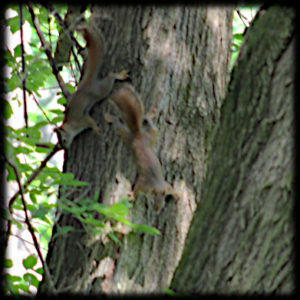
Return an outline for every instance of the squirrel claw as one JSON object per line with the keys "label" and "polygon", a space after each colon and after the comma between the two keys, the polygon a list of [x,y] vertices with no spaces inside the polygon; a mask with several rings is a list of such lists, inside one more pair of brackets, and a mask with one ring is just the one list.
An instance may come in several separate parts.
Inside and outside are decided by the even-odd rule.
{"label": "squirrel claw", "polygon": [[125,70],[122,71],[116,74],[116,79],[120,80],[124,80],[128,78],[129,76],[129,71]]}

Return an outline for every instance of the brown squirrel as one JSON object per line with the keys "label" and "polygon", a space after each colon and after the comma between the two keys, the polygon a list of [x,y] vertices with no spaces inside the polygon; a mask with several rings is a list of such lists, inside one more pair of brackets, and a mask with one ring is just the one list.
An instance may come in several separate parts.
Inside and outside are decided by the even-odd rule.
{"label": "brown squirrel", "polygon": [[144,109],[141,101],[135,92],[132,86],[124,85],[110,96],[110,100],[117,106],[121,113],[121,118],[125,124],[122,124],[118,118],[106,113],[104,114],[105,120],[109,123],[114,123],[120,135],[124,142],[133,152],[138,174],[138,178],[134,188],[134,197],[140,192],[146,195],[153,197],[152,207],[158,213],[160,212],[164,205],[166,197],[170,196],[175,197],[172,188],[164,179],[160,162],[154,152],[154,148],[157,140],[157,130],[150,119],[149,113],[144,117]]}
{"label": "brown squirrel", "polygon": [[88,54],[87,69],[74,94],[70,97],[70,101],[68,103],[63,123],[60,127],[55,129],[59,134],[64,147],[69,148],[75,136],[85,129],[91,127],[96,134],[100,135],[99,129],[94,119],[88,114],[90,110],[95,103],[108,96],[112,89],[115,80],[125,80],[128,76],[128,72],[124,70],[124,71],[117,73],[111,73],[106,77],[102,79],[97,78],[98,73],[105,50],[104,38],[101,32],[97,31],[90,26],[82,25],[77,29],[83,32],[83,36],[86,41],[86,46],[88,50]]}

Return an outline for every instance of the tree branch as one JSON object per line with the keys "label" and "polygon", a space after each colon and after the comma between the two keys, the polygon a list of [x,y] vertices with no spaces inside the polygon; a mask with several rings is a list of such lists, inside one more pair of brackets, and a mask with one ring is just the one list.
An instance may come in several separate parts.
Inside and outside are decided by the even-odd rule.
{"label": "tree branch", "polygon": [[[59,39],[61,39],[63,35],[69,33],[70,37],[73,42],[75,46],[78,49],[79,53],[83,49],[80,45],[75,38],[71,29],[72,29],[73,25],[70,26],[66,20],[63,20],[55,8],[54,9],[51,5],[47,4],[46,7],[53,15],[56,19],[61,27],[63,29],[64,33],[59,35]],[[82,71],[82,69],[79,61],[73,47],[70,48],[72,49],[70,49],[75,61],[77,68],[81,73]],[[56,42],[59,43],[59,42],[60,41]],[[64,48],[66,47],[61,47]]]}
{"label": "tree branch", "polygon": [[[23,187],[24,191],[26,191],[26,189],[30,183],[34,180],[46,165],[49,160],[59,151],[62,150],[62,149],[58,142],[52,150],[41,163],[39,167],[35,170],[26,182]],[[20,190],[19,190],[10,198],[9,203],[9,209],[11,213],[12,206],[15,200],[20,193]]]}
{"label": "tree branch", "polygon": [[27,105],[26,88],[26,84],[25,65],[25,59],[24,55],[25,53],[24,48],[23,29],[23,9],[22,4],[19,5],[20,15],[20,32],[21,48],[21,52],[22,70],[22,85],[23,95],[24,111],[24,115],[25,125],[27,129],[28,127],[28,118]]}
{"label": "tree branch", "polygon": [[37,239],[34,233],[34,230],[30,222],[28,214],[26,202],[24,196],[23,189],[20,180],[18,172],[16,167],[3,155],[2,155],[4,159],[7,163],[13,170],[15,174],[17,183],[18,185],[22,203],[23,204],[23,208],[25,215],[25,222],[27,225],[33,240],[35,248],[42,263],[44,266],[44,261],[39,247]]}
{"label": "tree branch", "polygon": [[[25,222],[32,237],[33,242],[41,262],[44,270],[51,286],[54,292],[56,292],[56,289],[52,280],[48,267],[43,258],[39,245],[29,218],[28,213],[27,207],[21,183],[17,169],[6,157],[6,156],[2,155],[2,156],[7,163],[13,170],[15,174],[20,194],[24,212],[25,216]],[[7,238],[8,241],[8,235],[6,238]]]}
{"label": "tree branch", "polygon": [[70,98],[70,94],[61,76],[60,75],[56,66],[49,47],[47,42],[46,41],[40,28],[39,20],[38,19],[35,14],[31,5],[32,4],[28,4],[28,9],[31,15],[32,20],[35,28],[45,52],[52,68],[52,72],[56,78],[59,85],[61,89],[63,94],[67,100]]}
{"label": "tree branch", "polygon": [[[55,145],[55,146],[52,150],[41,163],[39,167],[34,171],[30,177],[23,186],[22,192],[19,185],[19,190],[12,196],[8,202],[9,213],[12,214],[12,207],[14,202],[19,194],[26,191],[26,189],[30,183],[34,180],[46,165],[49,160],[53,157],[55,153],[62,149],[59,145],[59,143]],[[8,238],[11,232],[11,222],[12,221],[8,220],[7,225],[6,235],[4,244],[5,248],[7,248],[8,242]],[[4,157],[3,153],[0,155]],[[8,160],[5,157],[6,161]]]}
{"label": "tree branch", "polygon": [[47,115],[39,103],[35,96],[33,92],[32,91],[31,95],[33,98],[33,99],[37,105],[38,107],[44,115],[45,117],[49,123],[49,124],[53,124],[51,120],[47,117]]}

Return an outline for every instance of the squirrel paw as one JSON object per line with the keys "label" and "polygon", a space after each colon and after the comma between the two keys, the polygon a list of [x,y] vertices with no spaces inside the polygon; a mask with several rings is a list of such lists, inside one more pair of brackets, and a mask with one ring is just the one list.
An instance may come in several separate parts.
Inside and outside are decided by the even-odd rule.
{"label": "squirrel paw", "polygon": [[108,113],[104,113],[104,118],[107,123],[111,124],[115,122],[116,120],[116,118],[110,114]]}
{"label": "squirrel paw", "polygon": [[124,80],[128,78],[129,76],[129,71],[125,70],[122,71],[116,74],[116,79],[120,80]]}

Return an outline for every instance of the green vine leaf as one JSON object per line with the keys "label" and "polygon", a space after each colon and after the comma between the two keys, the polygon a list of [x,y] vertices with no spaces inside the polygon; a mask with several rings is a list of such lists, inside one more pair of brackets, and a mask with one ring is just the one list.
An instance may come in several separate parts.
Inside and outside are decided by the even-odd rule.
{"label": "green vine leaf", "polygon": [[37,257],[34,255],[30,255],[25,259],[23,259],[23,265],[25,268],[26,269],[33,269],[33,268],[37,263]]}

